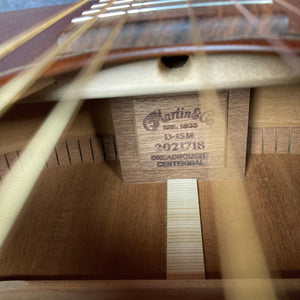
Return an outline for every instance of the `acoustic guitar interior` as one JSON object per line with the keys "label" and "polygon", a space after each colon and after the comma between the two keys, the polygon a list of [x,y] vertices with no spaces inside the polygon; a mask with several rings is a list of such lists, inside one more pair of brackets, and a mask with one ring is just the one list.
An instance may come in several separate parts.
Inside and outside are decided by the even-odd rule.
{"label": "acoustic guitar interior", "polygon": [[[76,294],[72,289],[74,280],[89,280],[88,290],[95,299],[105,290],[124,289],[129,297],[140,297],[139,290],[156,290],[149,299],[156,295],[164,299],[171,295],[181,300],[188,287],[190,299],[196,299],[206,287],[203,297],[207,299],[220,299],[224,296],[220,279],[224,276],[221,269],[217,227],[222,208],[218,200],[216,182],[224,179],[224,170],[218,171],[193,173],[177,171],[173,173],[153,171],[153,163],[139,157],[138,163],[130,151],[141,153],[148,147],[144,137],[131,123],[135,139],[123,127],[123,121],[140,106],[142,112],[150,98],[154,101],[172,101],[179,98],[189,102],[190,93],[166,94],[159,93],[155,95],[98,98],[93,96],[88,96],[70,127],[66,129],[51,155],[0,252],[0,281],[34,281],[34,293],[25,294],[42,296],[44,289],[57,291],[56,281],[71,280],[65,287],[65,296],[76,295],[85,299],[87,286],[76,285]],[[232,136],[237,140],[240,156],[239,177],[248,195],[251,212],[271,277],[280,297],[295,300],[299,296],[300,260],[300,89],[298,80],[286,83],[269,85],[243,86],[242,93],[248,97],[242,112],[244,118],[238,118],[230,105],[230,93],[235,93],[236,89],[219,88],[218,93],[224,94],[224,115],[232,117]],[[204,281],[158,281],[154,284],[151,280],[163,280],[167,278],[167,178],[188,178],[190,174],[199,179],[198,186],[205,268]],[[64,86],[66,79],[64,75],[45,79],[38,82],[26,97],[12,107],[0,120],[0,183],[11,170],[27,144],[56,104],[58,99],[49,99],[49,93]],[[119,107],[125,103],[136,107],[126,111],[125,118]],[[10,300],[9,287],[0,285],[0,299],[3,286],[3,295]],[[93,280],[101,280],[101,292],[93,290]],[[246,270],[240,278],[253,279],[251,271]],[[227,160],[214,162],[213,166],[217,171]],[[51,299],[58,299],[62,295],[49,292]],[[170,289],[174,294],[165,294],[164,289]],[[120,283],[106,283],[106,280],[115,280]],[[243,135],[237,135],[235,131],[243,131]],[[113,294],[118,300],[123,296]],[[224,153],[224,145],[218,146]],[[228,128],[227,120],[222,126]],[[127,166],[128,161],[136,167]],[[50,283],[42,280],[55,280]],[[199,289],[193,294],[193,288]],[[237,110],[242,108],[236,104]]]}
{"label": "acoustic guitar interior", "polygon": [[[0,266],[1,278],[86,279],[162,279],[166,277],[166,181],[155,183],[127,184],[123,182],[111,115],[109,100],[94,99],[86,101],[70,128],[66,131],[48,161],[1,253]],[[247,159],[244,183],[250,199],[251,209],[272,277],[277,278],[299,278],[300,263],[299,252],[299,206],[300,192],[299,188],[300,168],[300,133],[299,112],[299,85],[289,85],[288,86],[257,88],[251,90],[251,96]],[[30,95],[21,103],[14,106],[0,121],[1,149],[0,164],[2,177],[11,168],[32,135],[36,131],[56,103],[44,101],[41,92]],[[214,199],[214,181],[199,181],[198,186],[202,223],[206,278],[220,278],[221,274],[215,225],[219,208]]]}

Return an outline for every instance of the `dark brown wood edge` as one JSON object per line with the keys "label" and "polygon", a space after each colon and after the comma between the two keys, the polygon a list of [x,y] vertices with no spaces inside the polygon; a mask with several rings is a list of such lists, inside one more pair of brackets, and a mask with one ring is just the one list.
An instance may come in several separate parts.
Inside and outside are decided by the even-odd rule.
{"label": "dark brown wood edge", "polygon": [[[245,280],[130,280],[81,280],[41,281],[4,281],[0,282],[0,295],[1,299],[18,299],[22,298],[31,299],[35,299],[39,298],[46,299],[139,299],[205,299],[209,300],[216,299],[225,299],[225,288],[231,291],[238,286],[242,287],[249,292],[253,289],[264,291],[265,279],[247,279]],[[299,279],[280,279],[278,280],[272,280],[275,292],[278,299],[299,299],[300,291]]]}
{"label": "dark brown wood edge", "polygon": [[[267,41],[263,40],[258,40],[246,41],[241,41],[208,42],[203,45],[188,45],[164,46],[158,47],[121,49],[113,50],[108,55],[105,60],[105,67],[109,67],[115,65],[139,60],[155,58],[163,56],[187,55],[204,52],[209,55],[214,54],[243,54],[266,55],[279,55]],[[61,58],[54,62],[50,68],[46,71],[42,77],[45,78],[55,76],[66,73],[77,71],[89,62],[95,52],[87,52],[85,53],[72,53]],[[24,66],[22,68],[0,75],[0,87],[6,83],[30,66]],[[282,40],[285,44],[295,55],[300,56],[300,42],[293,40]],[[283,48],[281,54],[285,53]]]}

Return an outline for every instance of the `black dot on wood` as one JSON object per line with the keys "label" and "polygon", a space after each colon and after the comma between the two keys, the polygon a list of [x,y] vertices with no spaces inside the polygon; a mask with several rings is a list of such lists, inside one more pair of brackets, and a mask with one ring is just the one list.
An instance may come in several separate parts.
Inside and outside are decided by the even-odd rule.
{"label": "black dot on wood", "polygon": [[189,58],[189,56],[183,55],[181,56],[175,56],[163,57],[161,58],[161,62],[163,65],[164,66],[169,69],[175,69],[183,67],[187,62]]}

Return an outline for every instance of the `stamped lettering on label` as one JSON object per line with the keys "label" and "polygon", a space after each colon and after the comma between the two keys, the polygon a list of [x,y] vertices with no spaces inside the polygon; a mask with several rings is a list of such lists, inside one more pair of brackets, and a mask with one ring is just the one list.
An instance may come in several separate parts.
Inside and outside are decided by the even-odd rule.
{"label": "stamped lettering on label", "polygon": [[213,107],[210,101],[198,96],[182,98],[141,100],[134,101],[134,106],[139,155],[142,169],[180,169],[203,168],[223,168],[225,163],[227,116],[227,104],[225,93],[218,95],[219,108]]}

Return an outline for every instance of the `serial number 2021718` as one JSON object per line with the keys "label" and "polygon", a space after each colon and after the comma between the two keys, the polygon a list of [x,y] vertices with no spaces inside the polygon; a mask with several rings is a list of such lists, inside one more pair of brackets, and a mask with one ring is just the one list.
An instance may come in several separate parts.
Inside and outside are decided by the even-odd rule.
{"label": "serial number 2021718", "polygon": [[199,141],[197,142],[185,142],[175,143],[177,142],[171,143],[162,143],[164,144],[159,143],[155,144],[155,147],[156,151],[160,152],[163,151],[178,151],[197,150],[201,150],[205,149],[205,145],[204,141]]}

